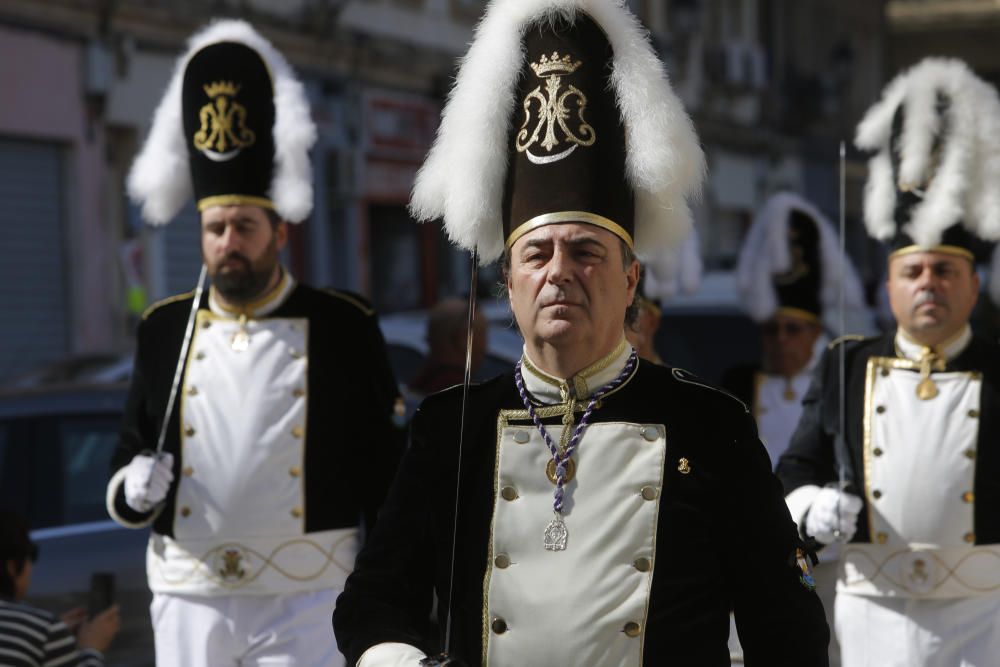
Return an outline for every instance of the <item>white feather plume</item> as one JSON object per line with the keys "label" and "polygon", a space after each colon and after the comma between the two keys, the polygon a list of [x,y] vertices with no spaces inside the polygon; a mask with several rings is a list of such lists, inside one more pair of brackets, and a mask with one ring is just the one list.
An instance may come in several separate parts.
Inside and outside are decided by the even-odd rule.
{"label": "white feather plume", "polygon": [[497,259],[503,252],[501,203],[508,158],[508,138],[515,105],[514,92],[524,60],[522,36],[528,24],[557,17],[573,18],[577,12],[585,12],[604,30],[614,51],[611,80],[624,121],[627,147],[626,176],[635,193],[635,243],[640,258],[656,252],[659,247],[679,244],[692,228],[688,201],[699,194],[705,171],[705,160],[691,120],[671,88],[662,62],[657,58],[639,21],[616,0],[493,0],[481,20],[448,99],[434,145],[418,174],[409,208],[416,219],[426,221],[443,218],[447,234],[454,243],[469,250],[478,249],[483,264]]}
{"label": "white feather plume", "polygon": [[691,294],[700,287],[703,270],[699,237],[696,231],[692,230],[690,234],[679,246],[664,249],[655,255],[647,258],[645,265],[644,296],[661,301],[667,301],[680,294]]}
{"label": "white feather plume", "polygon": [[[797,194],[783,191],[769,198],[755,216],[740,251],[736,271],[737,288],[748,314],[757,322],[765,321],[774,315],[780,306],[773,280],[775,275],[789,271],[792,260],[788,240],[789,218],[792,211],[800,211],[815,221],[818,229],[821,278],[819,298],[823,322],[826,329],[836,335],[847,333],[868,333],[873,327],[865,303],[861,282],[852,264],[840,252],[838,235],[829,220],[812,204]],[[841,331],[840,316],[840,296],[842,282],[847,315],[846,331]]]}
{"label": "white feather plume", "polygon": [[190,58],[205,46],[220,42],[238,42],[253,48],[269,67],[274,91],[275,113],[274,127],[275,163],[269,195],[279,216],[291,222],[300,222],[310,215],[313,204],[312,169],[308,152],[318,137],[305,91],[286,59],[248,23],[241,20],[226,19],[214,21],[189,39],[186,51],[178,60],[165,93],[155,113],[149,134],[129,173],[127,187],[129,195],[141,207],[144,220],[155,225],[167,224],[193,195],[186,138],[183,129],[181,93],[184,72]]}
{"label": "white feather plume", "polygon": [[[867,113],[857,128],[855,143],[860,149],[876,152],[869,162],[869,177],[865,190],[865,222],[870,234],[881,240],[891,239],[897,227],[894,218],[897,188],[925,188],[922,201],[915,206],[903,230],[921,247],[931,247],[940,243],[944,231],[960,221],[974,234],[986,240],[1000,239],[1000,193],[996,185],[1000,180],[1000,101],[993,87],[981,80],[960,60],[941,58],[928,58],[898,76],[886,87],[880,100]],[[893,115],[902,104],[904,120],[899,143],[899,167],[898,182],[893,176],[889,151]],[[946,94],[950,103],[945,112],[946,135],[936,168],[932,145],[942,125],[936,106],[938,93]]]}

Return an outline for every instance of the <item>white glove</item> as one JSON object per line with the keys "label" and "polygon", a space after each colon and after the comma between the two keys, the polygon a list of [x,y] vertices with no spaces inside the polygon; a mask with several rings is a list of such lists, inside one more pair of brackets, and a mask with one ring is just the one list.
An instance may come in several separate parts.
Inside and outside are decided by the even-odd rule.
{"label": "white glove", "polygon": [[141,454],[134,457],[132,461],[126,466],[124,478],[124,493],[126,504],[135,511],[143,513],[149,512],[158,504],[164,500],[166,496],[174,477],[172,469],[173,458],[170,453],[163,453],[158,457]]}
{"label": "white glove", "polygon": [[[809,509],[805,521],[805,532],[813,537],[820,543],[829,544],[836,540],[836,533],[838,528],[842,539],[846,541],[851,539],[856,531],[857,517],[863,505],[862,499],[852,494],[842,492],[835,488],[823,488],[818,492]],[[838,515],[838,501],[839,503],[839,518]]]}

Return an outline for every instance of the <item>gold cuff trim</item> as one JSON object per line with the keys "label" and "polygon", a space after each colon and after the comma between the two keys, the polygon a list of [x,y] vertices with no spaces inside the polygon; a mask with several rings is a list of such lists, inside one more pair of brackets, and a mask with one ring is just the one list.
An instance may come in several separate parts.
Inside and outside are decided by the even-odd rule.
{"label": "gold cuff trim", "polygon": [[815,314],[809,311],[799,308],[782,306],[777,309],[776,314],[780,314],[793,317],[804,320],[814,324],[821,325],[821,319]]}
{"label": "gold cuff trim", "polygon": [[598,226],[614,234],[626,242],[630,249],[634,249],[634,242],[632,236],[623,227],[611,220],[595,213],[583,211],[558,211],[539,215],[521,224],[509,234],[505,246],[510,249],[516,241],[526,234],[535,229],[546,225],[564,223],[583,223]]}
{"label": "gold cuff trim", "polygon": [[202,199],[197,202],[198,211],[202,212],[208,208],[215,206],[224,206],[247,205],[256,206],[270,210],[274,210],[274,203],[269,199],[255,196],[235,194],[210,196]]}
{"label": "gold cuff trim", "polygon": [[927,248],[914,244],[893,251],[888,257],[888,261],[901,256],[924,252],[929,252],[945,254],[962,257],[969,260],[971,262],[975,263],[975,258],[972,252],[962,247],[951,245],[938,245]]}

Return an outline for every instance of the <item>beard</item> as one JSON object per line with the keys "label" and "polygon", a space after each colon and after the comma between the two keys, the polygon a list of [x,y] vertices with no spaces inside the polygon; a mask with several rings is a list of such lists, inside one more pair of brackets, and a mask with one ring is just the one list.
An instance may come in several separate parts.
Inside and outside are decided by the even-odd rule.
{"label": "beard", "polygon": [[272,241],[256,264],[240,253],[232,252],[225,256],[211,276],[213,285],[228,302],[238,305],[246,305],[263,295],[274,272],[277,262],[277,253]]}

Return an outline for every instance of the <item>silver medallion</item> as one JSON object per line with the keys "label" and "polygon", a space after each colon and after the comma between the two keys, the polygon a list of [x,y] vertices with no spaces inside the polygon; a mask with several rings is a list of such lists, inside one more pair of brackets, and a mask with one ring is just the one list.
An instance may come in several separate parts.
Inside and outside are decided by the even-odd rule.
{"label": "silver medallion", "polygon": [[547,526],[544,533],[544,538],[543,545],[546,550],[553,551],[562,551],[566,549],[568,538],[568,530],[560,514],[556,513],[554,518]]}

